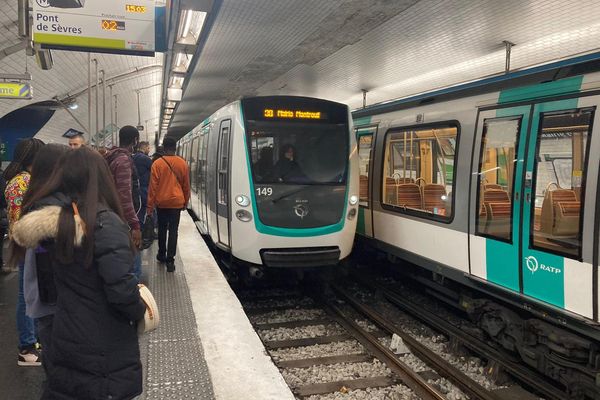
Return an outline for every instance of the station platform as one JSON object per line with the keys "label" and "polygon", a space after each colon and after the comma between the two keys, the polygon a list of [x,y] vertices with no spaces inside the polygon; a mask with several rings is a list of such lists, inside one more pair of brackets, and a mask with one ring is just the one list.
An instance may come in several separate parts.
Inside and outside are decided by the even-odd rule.
{"label": "station platform", "polygon": [[[140,348],[144,372],[144,392],[138,400],[171,399],[257,399],[294,399],[293,395],[268,355],[244,313],[241,305],[227,283],[218,266],[189,216],[182,214],[179,233],[178,253],[175,273],[167,273],[166,268],[155,261],[156,245],[143,252],[142,268],[160,311],[161,321],[158,330],[140,337]],[[40,397],[45,376],[42,367],[17,367],[17,339],[14,316],[18,284],[18,274],[14,272],[0,276],[0,398],[15,400],[32,400]]]}

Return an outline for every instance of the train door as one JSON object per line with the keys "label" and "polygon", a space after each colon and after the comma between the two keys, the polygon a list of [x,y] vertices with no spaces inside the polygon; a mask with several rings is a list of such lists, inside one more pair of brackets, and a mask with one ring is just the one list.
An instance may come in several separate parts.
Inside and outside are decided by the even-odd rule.
{"label": "train door", "polygon": [[209,134],[209,128],[203,128],[200,134],[201,139],[200,143],[199,166],[199,176],[198,180],[199,196],[199,206],[200,230],[202,234],[208,234],[208,224],[207,219],[208,219],[207,184],[207,157]]}
{"label": "train door", "polygon": [[373,237],[373,225],[372,194],[372,177],[370,174],[372,162],[373,146],[374,141],[377,130],[377,126],[370,126],[366,127],[360,127],[356,129],[356,133],[358,146],[359,168],[359,210],[356,233],[369,237]]}
{"label": "train door", "polygon": [[[593,155],[594,163],[589,163],[592,123],[595,116],[594,97],[572,99],[480,112],[473,164],[471,203],[470,268],[473,275],[552,305],[592,318],[593,314],[593,235],[594,207],[586,207],[584,216],[584,204],[595,204],[596,185],[598,170],[598,154]],[[586,189],[586,181],[594,184]]]}
{"label": "train door", "polygon": [[522,290],[524,294],[589,318],[593,318],[593,248],[595,199],[598,168],[598,150],[593,153],[594,162],[590,163],[590,151],[592,136],[592,128],[598,97],[583,97],[538,104],[534,106],[524,180],[523,229],[521,262]]}
{"label": "train door", "polygon": [[191,152],[189,164],[190,182],[191,190],[192,194],[189,205],[194,212],[197,213],[199,212],[198,201],[198,197],[199,190],[197,182],[198,176],[198,166],[199,142],[200,138],[198,134],[197,136],[193,137],[191,148]]}
{"label": "train door", "polygon": [[521,212],[520,201],[522,197],[521,176],[523,172],[525,152],[531,107],[524,106],[479,112],[475,148],[473,153],[471,182],[470,245],[470,268],[471,274],[491,282],[516,291],[520,290],[518,265],[520,261],[519,246]]}
{"label": "train door", "polygon": [[217,226],[219,243],[227,247],[230,245],[229,224],[229,165],[230,143],[230,134],[231,120],[223,120],[220,125],[218,144],[217,161]]}

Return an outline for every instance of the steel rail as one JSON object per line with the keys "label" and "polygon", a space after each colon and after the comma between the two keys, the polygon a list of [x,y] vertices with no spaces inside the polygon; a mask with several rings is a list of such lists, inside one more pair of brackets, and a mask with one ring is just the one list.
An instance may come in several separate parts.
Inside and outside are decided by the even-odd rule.
{"label": "steel rail", "polygon": [[372,308],[360,302],[346,290],[335,284],[331,284],[332,289],[359,312],[363,314],[389,333],[398,335],[415,355],[436,371],[440,375],[448,379],[471,398],[485,400],[500,400],[498,395],[486,389],[474,380],[455,367],[428,347],[424,345],[394,324],[390,322],[384,317]]}
{"label": "steel rail", "polygon": [[426,382],[426,380],[404,363],[390,350],[380,343],[377,337],[364,330],[350,318],[335,304],[322,298],[319,298],[325,310],[330,314],[332,318],[354,337],[372,354],[387,365],[394,373],[398,375],[404,384],[414,391],[416,395],[425,400],[447,400],[447,398],[434,387]]}
{"label": "steel rail", "polygon": [[561,392],[560,389],[546,382],[546,377],[534,371],[506,358],[502,353],[476,338],[465,332],[426,309],[415,304],[408,299],[402,297],[397,293],[379,284],[372,282],[357,274],[353,274],[353,278],[363,285],[378,291],[389,301],[411,315],[431,326],[435,329],[458,340],[466,347],[477,354],[496,362],[504,368],[508,373],[529,386],[539,391],[542,395],[548,399],[557,400],[564,400],[565,393]]}

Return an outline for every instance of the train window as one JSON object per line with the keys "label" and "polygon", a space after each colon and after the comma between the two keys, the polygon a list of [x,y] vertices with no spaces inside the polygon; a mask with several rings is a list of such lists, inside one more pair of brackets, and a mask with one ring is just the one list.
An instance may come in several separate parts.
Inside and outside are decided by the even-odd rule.
{"label": "train window", "polygon": [[452,194],[454,189],[454,166],[456,162],[456,147],[458,135],[458,127],[450,125],[439,125],[441,126],[393,130],[387,133],[385,140],[385,147],[384,166],[382,184],[382,201],[384,206],[389,206],[398,211],[419,214],[443,221],[448,221],[452,218],[453,212]]}
{"label": "train window", "polygon": [[535,195],[531,208],[532,220],[530,235],[530,246],[570,257],[580,257],[581,253],[583,206],[589,137],[591,133],[591,124],[594,110],[588,108],[565,112],[545,113],[541,115],[540,129],[537,140],[533,191]]}
{"label": "train window", "polygon": [[515,175],[516,159],[521,121],[521,117],[508,118],[500,118],[488,119],[484,120],[482,143],[480,155],[478,182],[479,191],[478,195],[477,234],[488,236],[504,241],[512,242],[512,203]]}
{"label": "train window", "polygon": [[365,129],[357,129],[358,139],[359,174],[359,204],[366,207],[369,207],[369,168],[370,162],[374,128],[369,128]]}
{"label": "train window", "polygon": [[253,181],[258,184],[273,184],[277,183],[310,185],[317,184],[344,184],[346,180],[346,173],[348,161],[348,144],[349,138],[347,125],[342,124],[306,124],[270,121],[266,122],[248,121],[248,144],[252,162]]}
{"label": "train window", "polygon": [[218,196],[219,204],[228,205],[228,178],[229,156],[229,127],[226,126],[221,128],[220,143],[218,162],[219,175],[218,179]]}

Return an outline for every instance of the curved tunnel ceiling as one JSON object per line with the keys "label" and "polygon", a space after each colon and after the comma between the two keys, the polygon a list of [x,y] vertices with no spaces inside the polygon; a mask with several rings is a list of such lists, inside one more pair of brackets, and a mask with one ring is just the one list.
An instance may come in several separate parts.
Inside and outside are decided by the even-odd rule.
{"label": "curved tunnel ceiling", "polygon": [[311,0],[302,1],[288,0],[223,0],[219,11],[170,126],[168,134],[179,138],[220,107],[244,96],[282,94],[313,96],[346,103],[355,109],[362,105],[362,89],[368,90],[367,99],[369,104],[380,102],[503,72],[505,63],[503,39],[515,43],[512,52],[512,69],[520,68],[597,50],[600,42],[600,8],[588,3],[553,0],[505,1],[485,0],[474,2],[455,0],[388,1],[384,0],[329,1]]}

